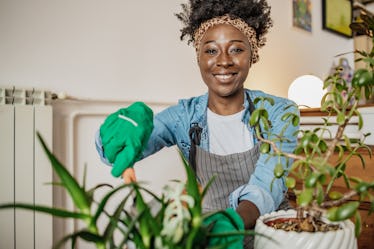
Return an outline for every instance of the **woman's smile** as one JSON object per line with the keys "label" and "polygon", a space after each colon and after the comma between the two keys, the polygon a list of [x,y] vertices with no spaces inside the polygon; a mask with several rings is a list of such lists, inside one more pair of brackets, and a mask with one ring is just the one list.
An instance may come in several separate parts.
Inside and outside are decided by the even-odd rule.
{"label": "woman's smile", "polygon": [[229,83],[234,80],[234,79],[237,74],[235,73],[220,73],[218,74],[213,74],[214,76],[217,80],[218,81],[222,83]]}

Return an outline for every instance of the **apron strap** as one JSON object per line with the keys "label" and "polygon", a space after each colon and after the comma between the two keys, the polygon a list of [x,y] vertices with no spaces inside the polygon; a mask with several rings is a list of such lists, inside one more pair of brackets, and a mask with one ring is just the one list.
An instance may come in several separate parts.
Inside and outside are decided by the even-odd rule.
{"label": "apron strap", "polygon": [[202,128],[197,124],[199,123],[192,123],[192,125],[189,131],[189,135],[191,144],[189,155],[189,162],[195,172],[196,172],[196,146],[201,144],[200,143]]}
{"label": "apron strap", "polygon": [[248,93],[247,91],[246,94],[249,105],[249,109],[251,114],[255,111],[255,106]]}

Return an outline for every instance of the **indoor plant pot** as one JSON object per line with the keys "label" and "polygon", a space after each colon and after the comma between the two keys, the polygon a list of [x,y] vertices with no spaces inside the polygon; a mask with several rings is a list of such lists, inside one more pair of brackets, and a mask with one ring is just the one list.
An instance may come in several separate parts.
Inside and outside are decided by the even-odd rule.
{"label": "indoor plant pot", "polygon": [[[296,211],[292,209],[286,211],[282,210],[263,215],[257,221],[255,229],[256,233],[261,234],[266,236],[255,236],[255,240],[254,244],[256,249],[276,248],[279,249],[301,249],[305,248],[332,249],[357,249],[357,241],[354,232],[354,224],[349,220],[343,221],[336,223],[340,225],[341,229],[333,231],[323,232],[305,232],[285,231],[280,229],[276,229],[266,224],[268,222],[277,219],[292,218],[296,217]],[[326,219],[323,219],[324,222],[330,222]]]}
{"label": "indoor plant pot", "polygon": [[[357,159],[353,165],[365,168],[366,160],[360,152],[365,151],[371,156],[373,151],[366,143],[365,139],[371,134],[364,132],[361,138],[351,138],[345,131],[352,118],[356,118],[358,130],[362,130],[364,121],[359,109],[359,104],[373,96],[374,76],[374,48],[370,51],[353,51],[358,54],[367,67],[356,69],[350,82],[343,77],[341,68],[337,67],[335,73],[327,77],[324,82],[324,88],[326,92],[321,101],[321,111],[325,114],[322,118],[323,124],[313,129],[301,129],[297,131],[298,141],[295,148],[292,152],[283,150],[281,142],[291,142],[283,135],[289,126],[298,126],[300,121],[299,115],[292,108],[282,116],[281,120],[288,122],[278,134],[272,133],[272,126],[266,106],[275,104],[273,100],[267,98],[255,99],[254,103],[261,103],[252,114],[250,120],[250,125],[255,127],[258,140],[262,142],[260,150],[271,158],[275,157],[278,161],[274,168],[274,177],[283,180],[291,193],[296,196],[296,206],[294,211],[274,213],[260,217],[256,224],[255,232],[266,236],[255,236],[255,248],[299,248],[345,248],[354,249],[358,247],[356,237],[360,234],[362,227],[361,216],[359,208],[361,202],[369,202],[368,215],[372,214],[374,210],[374,179],[364,179],[355,175],[352,168],[347,170],[353,164],[351,159]],[[371,37],[374,45],[374,16],[363,12],[360,17],[362,21],[351,24],[351,28]],[[285,213],[291,213],[291,217],[296,224],[287,224],[290,222],[280,222],[274,229],[266,224],[269,220],[287,217]],[[341,228],[334,231],[329,230],[334,229],[330,221],[338,222]],[[340,189],[332,187],[339,181],[344,184]],[[288,231],[292,229],[300,232]],[[329,228],[326,232],[325,227]]]}

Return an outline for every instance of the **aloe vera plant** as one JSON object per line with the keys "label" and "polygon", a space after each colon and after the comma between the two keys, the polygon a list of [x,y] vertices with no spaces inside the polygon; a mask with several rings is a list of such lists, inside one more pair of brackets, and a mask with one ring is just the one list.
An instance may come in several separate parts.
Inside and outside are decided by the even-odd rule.
{"label": "aloe vera plant", "polygon": [[[0,209],[15,208],[26,209],[49,214],[56,217],[77,219],[83,222],[83,228],[65,236],[53,247],[58,248],[70,241],[72,248],[76,248],[78,239],[94,243],[97,249],[122,248],[127,248],[128,243],[132,243],[139,249],[197,249],[209,248],[213,249],[226,248],[230,245],[241,245],[244,235],[253,234],[253,231],[246,231],[240,230],[236,223],[228,213],[223,210],[212,213],[203,214],[201,205],[203,197],[210,183],[201,193],[193,171],[189,166],[187,161],[181,155],[187,175],[187,182],[174,182],[173,187],[166,185],[164,194],[160,197],[138,183],[124,184],[109,190],[100,200],[94,200],[94,194],[96,190],[109,185],[104,183],[87,190],[85,185],[80,185],[77,181],[56,158],[48,148],[40,134],[36,133],[49,159],[54,170],[60,181],[57,185],[61,186],[66,190],[73,202],[76,211],[71,211],[56,207],[51,207],[22,203],[16,203],[0,204]],[[233,231],[224,233],[211,233],[216,221],[211,218],[216,215],[226,218],[232,223]],[[123,192],[123,196],[112,212],[107,211],[107,205],[114,195]],[[107,223],[104,227],[99,227],[98,220],[102,217],[106,217]],[[125,208],[127,203],[134,202],[135,212]],[[145,200],[145,194],[150,195],[153,199],[152,207]],[[152,208],[156,203],[159,207],[156,212]],[[219,242],[212,245],[210,239],[214,239]]]}
{"label": "aloe vera plant", "polygon": [[[354,219],[356,236],[360,234],[362,226],[360,214],[358,208],[361,202],[370,202],[369,215],[374,211],[374,181],[366,181],[350,175],[346,170],[348,161],[355,157],[359,158],[361,165],[364,169],[366,163],[360,151],[365,150],[371,156],[372,152],[370,147],[365,144],[365,139],[370,133],[364,134],[362,139],[351,139],[343,132],[353,117],[358,119],[358,130],[363,128],[363,118],[359,111],[359,104],[364,99],[371,99],[373,95],[374,79],[374,46],[371,51],[354,51],[361,56],[358,60],[365,63],[366,67],[355,70],[352,81],[348,83],[341,75],[341,69],[337,68],[336,72],[325,79],[324,86],[326,93],[321,101],[321,111],[327,113],[323,126],[310,130],[298,130],[299,141],[293,153],[286,153],[276,144],[284,139],[283,134],[270,134],[271,124],[268,119],[268,114],[264,103],[274,104],[272,99],[255,99],[256,103],[260,103],[260,107],[251,115],[250,124],[255,126],[258,139],[262,141],[261,151],[272,157],[284,158],[294,161],[289,168],[285,167],[281,164],[274,166],[274,178],[284,178],[287,186],[296,196],[296,201],[298,218],[302,218],[307,213],[311,227],[316,227],[316,220],[325,215],[330,221],[342,221],[348,219]],[[367,13],[361,13],[361,21],[350,24],[351,28],[363,34],[370,36],[374,45],[374,15]],[[298,125],[300,121],[299,116],[292,112],[288,112],[282,118],[289,125]],[[346,188],[345,192],[333,191],[332,187],[338,179],[343,179]],[[333,124],[337,124],[336,134],[331,134],[330,128]],[[330,160],[334,153],[338,155],[337,161]],[[302,183],[297,187],[296,182]]]}

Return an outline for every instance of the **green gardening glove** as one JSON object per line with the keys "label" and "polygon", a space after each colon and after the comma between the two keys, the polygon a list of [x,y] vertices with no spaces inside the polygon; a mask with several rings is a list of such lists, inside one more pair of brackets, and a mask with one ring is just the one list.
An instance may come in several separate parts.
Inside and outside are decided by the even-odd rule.
{"label": "green gardening glove", "polygon": [[109,115],[101,126],[100,129],[100,137],[101,137],[104,154],[108,161],[113,164],[113,168],[111,172],[113,176],[117,177],[121,175],[126,168],[132,167],[136,160],[141,154],[144,148],[147,144],[148,140],[153,129],[153,111],[146,105],[142,102],[136,102],[129,106],[130,107],[120,109],[116,112]]}
{"label": "green gardening glove", "polygon": [[[239,215],[235,210],[231,208],[227,208],[226,210],[215,214],[207,218],[202,222],[208,226],[211,224],[215,224],[210,232],[211,235],[228,233],[243,232],[244,230],[244,224],[241,217]],[[244,235],[232,235],[228,236],[211,237],[209,241],[209,246],[214,246],[227,245],[223,248],[230,249],[234,249],[243,248],[243,243]]]}

